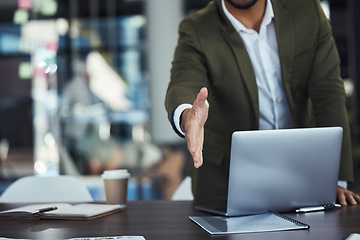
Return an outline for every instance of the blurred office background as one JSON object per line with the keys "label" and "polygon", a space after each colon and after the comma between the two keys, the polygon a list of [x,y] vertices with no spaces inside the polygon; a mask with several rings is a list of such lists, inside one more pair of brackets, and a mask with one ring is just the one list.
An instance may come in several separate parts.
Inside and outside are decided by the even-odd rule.
{"label": "blurred office background", "polygon": [[[176,188],[186,175],[188,165],[191,161],[184,140],[175,135],[168,122],[164,106],[165,93],[169,79],[172,56],[176,44],[178,23],[186,15],[205,6],[210,0],[18,0],[0,0],[0,193],[12,182],[20,177],[29,175],[52,176],[62,174],[77,176],[85,182],[96,201],[104,198],[100,174],[107,169],[127,168],[132,176],[129,187],[129,200],[169,199]],[[332,24],[334,34],[341,58],[341,68],[347,92],[349,117],[352,131],[355,173],[359,175],[360,149],[359,109],[360,104],[358,83],[360,75],[360,32],[355,28],[360,22],[359,16],[360,4],[358,0],[323,0],[322,5]],[[360,193],[357,183],[349,186]]]}

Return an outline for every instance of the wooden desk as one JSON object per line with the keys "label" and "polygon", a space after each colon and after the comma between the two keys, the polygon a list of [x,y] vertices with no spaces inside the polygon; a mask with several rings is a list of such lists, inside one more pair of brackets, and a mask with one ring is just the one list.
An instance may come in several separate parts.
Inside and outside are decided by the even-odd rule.
{"label": "wooden desk", "polygon": [[[302,214],[291,213],[286,215],[308,224],[311,226],[310,230],[299,230],[259,233],[226,235],[213,237],[206,232],[188,218],[189,215],[205,215],[204,213],[194,210],[191,202],[185,201],[136,201],[134,202],[129,202],[126,211],[90,221],[48,220],[0,220],[0,237],[35,239],[65,239],[77,237],[113,236],[120,235],[138,235],[143,236],[148,240],[202,240],[213,238],[217,240],[256,239],[274,239],[278,240],[285,239],[297,240],[310,239],[344,240],[351,233],[360,232],[360,206],[353,206],[343,207],[337,210],[324,212],[317,212]],[[0,211],[20,205],[0,204]]]}

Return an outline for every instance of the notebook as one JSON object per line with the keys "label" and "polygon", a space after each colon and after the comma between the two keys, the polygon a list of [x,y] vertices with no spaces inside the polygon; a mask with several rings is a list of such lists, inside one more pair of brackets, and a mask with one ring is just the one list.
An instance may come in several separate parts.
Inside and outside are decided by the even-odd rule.
{"label": "notebook", "polygon": [[298,208],[331,204],[335,204],[341,149],[343,129],[339,127],[326,127],[322,128],[311,128],[255,131],[238,131],[233,133],[232,138],[229,177],[227,206],[196,206],[198,209],[226,216],[237,216],[263,213],[271,211],[280,212],[293,211]]}
{"label": "notebook", "polygon": [[110,214],[121,211],[125,207],[122,205],[100,204],[85,203],[72,205],[67,203],[47,203],[45,204],[33,204],[0,212],[0,219],[19,219],[28,218],[51,219],[58,219],[81,220],[90,220],[109,215]]}
{"label": "notebook", "polygon": [[277,213],[270,212],[261,214],[247,216],[233,217],[211,216],[190,216],[189,218],[209,233],[214,235],[219,234],[251,233],[256,232],[280,231],[287,230],[292,230],[309,229],[310,227],[309,225]]}

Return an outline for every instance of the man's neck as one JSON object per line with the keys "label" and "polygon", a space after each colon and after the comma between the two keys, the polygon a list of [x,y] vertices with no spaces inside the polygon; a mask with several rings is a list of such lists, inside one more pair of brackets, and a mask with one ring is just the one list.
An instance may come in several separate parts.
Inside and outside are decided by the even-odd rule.
{"label": "man's neck", "polygon": [[225,0],[225,5],[229,12],[247,28],[252,29],[253,29],[258,32],[260,31],[260,28],[265,11],[266,5],[267,0],[258,0],[255,5],[254,5],[250,8],[245,10],[241,9],[238,9],[233,6],[227,1]]}

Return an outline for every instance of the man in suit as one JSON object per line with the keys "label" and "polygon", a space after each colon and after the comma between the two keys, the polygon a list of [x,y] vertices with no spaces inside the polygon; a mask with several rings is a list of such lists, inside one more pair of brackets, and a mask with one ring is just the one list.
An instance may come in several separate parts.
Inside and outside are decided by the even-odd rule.
{"label": "man in suit", "polygon": [[188,16],[179,25],[179,40],[175,52],[172,70],[165,103],[169,118],[176,132],[185,138],[195,166],[190,171],[195,202],[226,202],[229,167],[231,135],[234,131],[249,130],[323,126],[341,126],[344,130],[341,165],[339,176],[338,201],[342,204],[357,204],[360,200],[358,195],[346,189],[347,181],[353,181],[350,136],[345,104],[345,94],[339,68],[339,58],[331,32],[330,25],[321,8],[318,0],[215,0],[203,9]]}

